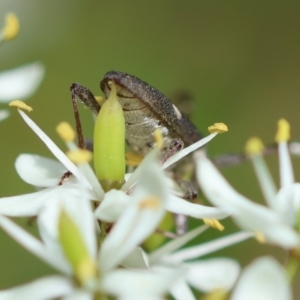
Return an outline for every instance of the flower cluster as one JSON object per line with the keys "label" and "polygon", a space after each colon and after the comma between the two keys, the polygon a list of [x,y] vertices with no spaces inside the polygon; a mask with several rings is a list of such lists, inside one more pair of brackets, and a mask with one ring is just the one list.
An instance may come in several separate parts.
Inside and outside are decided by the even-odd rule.
{"label": "flower cluster", "polygon": [[[165,299],[168,295],[178,300],[196,299],[195,290],[205,294],[206,299],[229,299],[233,300],[248,299],[292,299],[290,284],[299,270],[299,206],[300,184],[295,182],[289,152],[289,125],[286,120],[279,120],[277,137],[281,188],[277,191],[262,157],[263,145],[256,137],[248,141],[246,151],[253,164],[268,207],[255,203],[235,191],[227,182],[209,159],[202,147],[220,133],[227,131],[227,127],[220,122],[209,128],[211,134],[192,145],[175,154],[161,164],[158,159],[163,139],[159,131],[155,132],[156,147],[146,155],[136,169],[125,168],[125,122],[114,83],[109,81],[111,93],[101,109],[95,125],[93,154],[87,150],[79,148],[75,141],[76,134],[68,123],[64,122],[57,126],[57,131],[69,151],[63,152],[39,126],[24,111],[32,111],[31,107],[18,100],[11,102],[9,106],[15,106],[24,121],[52,153],[55,159],[29,154],[20,154],[16,160],[15,165],[18,175],[37,190],[29,194],[0,198],[0,228],[33,254],[57,271],[57,275],[46,276],[20,286],[0,291],[0,299],[111,299]],[[243,241],[255,236],[259,241],[279,246],[289,254],[287,264],[283,267],[271,256],[258,258],[242,271],[238,262],[232,258],[218,257],[203,260],[203,256]],[[26,98],[35,90],[43,76],[43,67],[38,63],[0,74],[0,97],[6,101],[21,97]],[[175,181],[167,176],[166,168],[193,152],[198,183],[207,198],[215,206],[208,206],[184,200]],[[186,244],[212,227],[223,229],[219,221],[230,216],[242,230],[202,244],[187,247]],[[181,235],[159,229],[170,213],[182,215],[199,220],[199,226]],[[35,217],[39,233],[39,239],[14,222],[13,217]],[[9,23],[10,28],[2,31],[2,40],[12,40],[19,25],[14,16],[10,16]],[[147,251],[145,245],[149,238],[159,232],[162,236],[173,237],[162,244],[156,244]],[[20,90],[11,89],[10,84],[20,86]],[[4,119],[6,112],[0,111],[0,120]],[[94,168],[89,164],[94,155]]]}
{"label": "flower cluster", "polygon": [[[161,166],[156,159],[159,147],[148,154],[136,170],[131,174],[125,174],[126,182],[118,189],[104,190],[87,161],[83,160],[77,165],[55,145],[53,141],[30,119],[26,113],[19,109],[19,113],[27,124],[41,139],[57,159],[57,161],[36,155],[22,154],[16,160],[16,170],[24,181],[39,188],[39,191],[29,194],[4,198],[0,198],[0,226],[27,249],[60,272],[62,277],[48,277],[23,286],[22,291],[30,291],[37,284],[42,287],[40,298],[82,295],[92,297],[96,295],[114,295],[120,297],[158,299],[168,292],[178,298],[182,292],[180,286],[191,294],[187,282],[206,292],[219,288],[230,289],[239,273],[239,265],[234,260],[222,258],[191,263],[187,261],[249,238],[252,234],[241,232],[195,248],[189,248],[190,253],[185,253],[186,250],[177,251],[186,243],[207,229],[208,225],[203,225],[177,238],[148,254],[140,246],[155,230],[167,211],[201,219],[219,219],[228,216],[221,209],[188,202],[174,194],[163,168],[171,164]],[[36,216],[41,239],[40,241],[13,223],[7,216]],[[73,153],[79,150],[70,137],[74,137],[69,126],[62,124],[58,128],[60,136],[64,138],[69,149]],[[202,146],[218,133],[214,133],[172,157],[173,162]],[[204,278],[206,273],[211,273],[210,277],[197,283],[193,279],[195,274]],[[59,185],[62,176],[67,170],[72,172],[72,176]],[[1,293],[17,293],[20,287]],[[13,102],[9,105],[20,107],[20,102]],[[54,288],[60,279],[60,289]],[[232,277],[228,279],[227,272],[232,273]],[[22,103],[22,109],[29,108]]]}

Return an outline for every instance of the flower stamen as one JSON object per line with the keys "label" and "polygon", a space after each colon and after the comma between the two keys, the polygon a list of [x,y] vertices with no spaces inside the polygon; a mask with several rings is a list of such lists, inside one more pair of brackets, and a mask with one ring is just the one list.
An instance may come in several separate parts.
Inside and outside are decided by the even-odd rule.
{"label": "flower stamen", "polygon": [[20,24],[19,26],[19,21],[17,17],[14,13],[7,13],[5,17],[5,25],[2,30],[1,33],[1,39],[5,41],[8,41],[12,40],[16,38],[19,32]]}
{"label": "flower stamen", "polygon": [[215,219],[203,219],[203,222],[207,225],[220,231],[223,231],[225,227],[217,220]]}
{"label": "flower stamen", "polygon": [[68,122],[62,122],[57,125],[56,130],[61,139],[66,142],[70,142],[75,140],[75,132],[71,126]]}
{"label": "flower stamen", "polygon": [[88,163],[92,160],[93,156],[92,152],[86,149],[75,149],[77,150],[68,151],[66,154],[71,161],[76,164],[81,164]]}
{"label": "flower stamen", "polygon": [[264,146],[262,142],[259,138],[255,137],[248,139],[247,144],[246,142],[245,150],[247,154],[252,155],[261,155],[262,151],[264,150]]}
{"label": "flower stamen", "polygon": [[278,129],[275,137],[275,141],[278,143],[283,142],[287,142],[290,138],[290,124],[284,119],[280,119],[277,124],[278,125]]}
{"label": "flower stamen", "polygon": [[208,127],[208,131],[211,133],[215,133],[215,132],[219,133],[223,133],[228,131],[228,128],[226,124],[222,123],[217,123],[213,124],[214,125]]}
{"label": "flower stamen", "polygon": [[266,241],[265,237],[263,233],[258,231],[258,232],[255,233],[255,237],[258,242],[262,244],[264,244]]}
{"label": "flower stamen", "polygon": [[15,101],[11,101],[9,104],[10,107],[18,107],[16,108],[21,109],[29,112],[33,111],[33,108],[25,104],[23,101],[19,100],[13,100]]}

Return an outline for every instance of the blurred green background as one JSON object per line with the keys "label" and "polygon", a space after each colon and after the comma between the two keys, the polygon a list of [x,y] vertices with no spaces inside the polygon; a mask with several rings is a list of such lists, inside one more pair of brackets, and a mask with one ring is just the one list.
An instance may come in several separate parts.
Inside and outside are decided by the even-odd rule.
{"label": "blurred green background", "polygon": [[[16,13],[20,20],[21,30],[18,39],[1,47],[0,71],[38,60],[46,65],[46,76],[39,90],[28,102],[34,109],[30,115],[60,146],[64,147],[55,133],[55,126],[61,121],[66,120],[74,124],[69,89],[72,82],[79,82],[88,87],[96,94],[100,94],[99,81],[108,70],[122,71],[135,75],[154,86],[167,95],[183,89],[191,92],[195,101],[195,109],[191,119],[205,134],[208,126],[215,122],[225,122],[231,131],[218,137],[208,145],[211,156],[224,153],[241,151],[247,139],[258,134],[266,143],[273,142],[277,120],[282,117],[288,118],[292,126],[292,136],[295,141],[300,138],[299,118],[300,78],[300,34],[300,1],[237,1],[212,0],[202,1],[188,0],[136,1],[67,0],[63,1],[27,0],[0,0],[0,20],[10,11]],[[1,144],[0,177],[0,197],[30,192],[34,189],[22,182],[14,170],[14,162],[19,153],[35,153],[51,157],[50,153],[19,117],[16,111],[12,109],[12,116],[0,125]],[[1,232],[0,237],[0,289],[22,283],[53,271],[29,254]],[[250,163],[222,170],[227,178],[240,192],[260,202],[262,198]],[[260,245],[254,241],[249,241],[216,254],[239,258],[243,265],[248,263],[257,255],[271,252],[283,262],[284,254],[275,248]],[[195,244],[235,231],[228,221],[224,223],[230,226],[222,233],[211,230],[199,238]],[[93,123],[89,113],[83,111],[83,124],[86,136],[92,136]],[[266,158],[278,183],[277,158]],[[300,158],[293,158],[297,180],[299,179]],[[29,231],[35,231],[35,226],[29,226],[23,222]]]}

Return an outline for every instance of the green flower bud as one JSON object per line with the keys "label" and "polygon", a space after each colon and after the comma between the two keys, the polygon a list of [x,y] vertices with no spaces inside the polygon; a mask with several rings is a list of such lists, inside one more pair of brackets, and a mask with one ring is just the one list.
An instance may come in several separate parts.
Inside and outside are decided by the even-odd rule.
{"label": "green flower bud", "polygon": [[93,259],[90,255],[86,247],[85,243],[79,230],[76,225],[73,221],[63,209],[59,219],[59,239],[65,255],[68,260],[73,268],[75,276],[80,283],[83,284],[88,280],[96,276],[96,267],[95,263]]}
{"label": "green flower bud", "polygon": [[118,101],[115,83],[111,81],[111,92],[108,99],[101,108],[96,121],[94,133],[94,165],[97,176],[105,191],[115,188],[117,189],[121,187],[124,181],[125,169],[125,121],[122,107]]}

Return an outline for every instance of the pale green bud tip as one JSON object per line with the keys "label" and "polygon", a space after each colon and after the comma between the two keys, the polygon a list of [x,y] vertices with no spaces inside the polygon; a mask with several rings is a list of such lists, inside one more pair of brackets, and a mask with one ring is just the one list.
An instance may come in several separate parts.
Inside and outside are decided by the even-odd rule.
{"label": "pale green bud tip", "polygon": [[90,256],[83,239],[81,233],[75,223],[63,209],[59,219],[59,237],[61,245],[65,255],[72,267],[77,278],[81,284],[92,278],[96,276],[96,266],[94,260]]}
{"label": "pale green bud tip", "polygon": [[68,122],[61,122],[56,126],[56,130],[58,134],[61,138],[62,140],[66,142],[73,141],[75,140],[75,132],[71,126]]}
{"label": "pale green bud tip", "polygon": [[215,124],[209,127],[208,128],[209,132],[211,133],[215,133],[215,132],[219,133],[223,133],[228,131],[228,129],[227,125],[226,125],[223,123],[215,123]]}
{"label": "pale green bud tip", "polygon": [[19,32],[20,24],[19,26],[19,21],[16,15],[12,13],[8,13],[5,17],[5,24],[1,32],[2,39],[7,41],[12,40],[16,38]]}
{"label": "pale green bud tip", "polygon": [[94,165],[97,176],[103,187],[106,191],[113,188],[120,188],[124,180],[125,172],[125,121],[122,107],[118,100],[116,87],[115,83],[111,81],[110,83],[111,91],[109,98],[103,104],[97,118],[94,133]]}
{"label": "pale green bud tip", "polygon": [[33,111],[32,107],[29,106],[24,103],[23,101],[19,100],[14,100],[10,102],[9,105],[11,107],[17,107],[19,109],[25,110],[29,112]]}
{"label": "pale green bud tip", "polygon": [[228,291],[224,290],[226,289],[219,288],[211,291],[203,297],[200,299],[205,300],[224,300],[228,299]]}
{"label": "pale green bud tip", "polygon": [[262,142],[259,138],[255,137],[253,137],[248,140],[245,147],[245,152],[250,155],[260,155],[264,149],[264,146]]}
{"label": "pale green bud tip", "polygon": [[275,140],[277,143],[284,142],[288,141],[290,138],[290,124],[284,119],[280,119],[277,124],[278,125],[278,129],[275,138]]}

